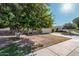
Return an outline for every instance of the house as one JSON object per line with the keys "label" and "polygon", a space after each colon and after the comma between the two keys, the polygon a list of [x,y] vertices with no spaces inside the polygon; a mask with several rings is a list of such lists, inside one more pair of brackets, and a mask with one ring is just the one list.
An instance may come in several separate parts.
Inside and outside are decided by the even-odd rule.
{"label": "house", "polygon": [[63,31],[63,26],[53,26],[54,33],[56,31]]}
{"label": "house", "polygon": [[31,34],[36,34],[40,33],[38,34],[50,33],[52,32],[52,28],[42,28],[38,30],[36,29],[37,30],[33,29],[29,29],[28,33],[29,32]]}
{"label": "house", "polygon": [[52,32],[52,28],[42,28],[41,31],[43,33],[51,33]]}

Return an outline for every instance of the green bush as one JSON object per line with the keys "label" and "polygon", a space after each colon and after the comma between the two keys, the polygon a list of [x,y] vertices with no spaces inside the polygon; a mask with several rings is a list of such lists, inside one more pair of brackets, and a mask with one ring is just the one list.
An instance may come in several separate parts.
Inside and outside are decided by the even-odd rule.
{"label": "green bush", "polygon": [[31,46],[27,46],[22,48],[21,47],[17,47],[19,46],[15,44],[11,44],[5,47],[0,49],[0,56],[22,56],[27,54],[31,52]]}

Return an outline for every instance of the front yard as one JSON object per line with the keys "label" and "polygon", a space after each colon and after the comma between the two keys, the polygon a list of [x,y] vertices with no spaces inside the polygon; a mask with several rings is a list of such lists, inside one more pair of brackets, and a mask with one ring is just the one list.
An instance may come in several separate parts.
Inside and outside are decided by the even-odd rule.
{"label": "front yard", "polygon": [[38,44],[38,47],[40,44],[40,47],[37,48],[37,50],[43,48],[56,44],[63,42],[70,39],[71,38],[57,36],[49,34],[46,34],[42,35],[33,35],[28,37],[33,41]]}
{"label": "front yard", "polygon": [[[62,37],[49,34],[42,34],[38,35],[33,35],[29,36],[25,35],[23,37],[21,36],[23,38],[18,39],[15,37],[8,38],[8,37],[3,38],[3,40],[0,36],[0,43],[1,41],[0,46],[0,55],[7,56],[16,56],[14,55],[18,56],[22,56],[32,52],[33,50],[33,52],[38,50],[52,45],[57,44],[64,41],[68,40],[71,38]],[[33,44],[34,42],[35,44],[30,46],[29,44]],[[28,39],[29,37],[29,41]],[[13,42],[14,42],[14,43],[13,44]],[[27,44],[28,44],[28,45],[27,46]]]}
{"label": "front yard", "polygon": [[1,38],[0,36],[0,56],[23,56],[31,52],[31,48],[34,43],[33,42],[33,41],[28,40],[30,39],[24,38],[20,38],[14,37],[10,37],[6,38],[8,37],[4,38],[5,37]]}

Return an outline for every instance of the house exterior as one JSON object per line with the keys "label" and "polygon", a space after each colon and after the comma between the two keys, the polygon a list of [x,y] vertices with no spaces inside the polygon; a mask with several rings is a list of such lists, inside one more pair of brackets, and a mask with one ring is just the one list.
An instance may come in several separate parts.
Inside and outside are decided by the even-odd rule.
{"label": "house exterior", "polygon": [[63,31],[63,26],[54,26],[53,28],[54,32],[57,31]]}
{"label": "house exterior", "polygon": [[41,31],[43,33],[51,33],[52,32],[52,28],[42,28]]}
{"label": "house exterior", "polygon": [[52,28],[43,28],[39,30],[28,29],[30,30],[28,32],[32,34],[41,33],[39,34],[50,33],[52,32]]}

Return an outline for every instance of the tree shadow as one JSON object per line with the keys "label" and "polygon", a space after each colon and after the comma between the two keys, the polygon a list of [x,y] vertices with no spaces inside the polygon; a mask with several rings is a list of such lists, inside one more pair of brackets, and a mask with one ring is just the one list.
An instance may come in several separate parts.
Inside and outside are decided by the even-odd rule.
{"label": "tree shadow", "polygon": [[10,29],[9,31],[5,30],[7,31],[0,31],[0,36],[5,36],[14,35],[14,33],[11,33]]}
{"label": "tree shadow", "polygon": [[63,35],[74,36],[79,36],[79,34],[70,33],[64,32],[62,32]]}

